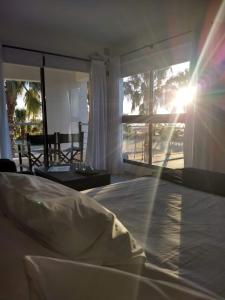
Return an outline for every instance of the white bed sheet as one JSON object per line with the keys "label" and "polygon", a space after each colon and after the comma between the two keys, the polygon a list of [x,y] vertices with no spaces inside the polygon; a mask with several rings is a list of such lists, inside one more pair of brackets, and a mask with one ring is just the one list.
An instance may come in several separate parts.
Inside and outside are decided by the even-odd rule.
{"label": "white bed sheet", "polygon": [[152,177],[145,177],[90,190],[84,192],[115,213],[122,222],[147,251],[149,261],[161,268],[180,277],[190,280],[217,293],[225,298],[225,198],[207,193],[194,190]]}

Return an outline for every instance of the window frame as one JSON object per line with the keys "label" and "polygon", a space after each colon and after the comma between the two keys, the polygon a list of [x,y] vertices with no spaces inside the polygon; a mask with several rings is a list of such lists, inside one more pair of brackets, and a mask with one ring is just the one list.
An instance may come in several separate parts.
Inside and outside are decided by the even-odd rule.
{"label": "window frame", "polygon": [[144,123],[148,124],[148,130],[149,134],[148,139],[148,148],[149,152],[148,158],[149,156],[148,162],[145,162],[128,159],[123,159],[123,162],[136,165],[148,167],[159,168],[166,168],[155,165],[152,164],[152,132],[153,124],[160,123],[184,123],[185,125],[186,116],[186,112],[184,113],[161,114],[154,114],[153,112],[154,94],[154,79],[153,75],[156,70],[151,69],[153,70],[149,70],[150,75],[149,80],[150,80],[149,87],[149,94],[150,92],[149,99],[149,114],[145,115],[122,115],[122,124],[125,124],[130,123],[128,124],[137,123]]}

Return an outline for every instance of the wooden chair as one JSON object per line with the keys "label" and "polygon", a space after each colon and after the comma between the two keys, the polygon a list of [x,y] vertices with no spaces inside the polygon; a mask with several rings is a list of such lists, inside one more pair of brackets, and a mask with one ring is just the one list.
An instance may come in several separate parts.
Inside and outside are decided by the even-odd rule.
{"label": "wooden chair", "polygon": [[[26,139],[27,144],[26,146],[26,150],[20,145],[18,145],[20,171],[23,171],[22,157],[24,157],[28,158],[29,171],[32,172],[33,166],[40,166],[43,164],[44,152],[44,135],[33,135],[27,134]],[[51,135],[48,135],[48,146],[49,158],[50,162],[55,161],[56,157],[56,135],[55,133]]]}
{"label": "wooden chair", "polygon": [[[81,130],[79,133],[69,134],[63,134],[58,132],[56,137],[57,141],[57,150],[59,163],[71,163],[74,161],[83,161],[83,146],[84,134]],[[62,148],[62,144],[70,144],[64,149]]]}

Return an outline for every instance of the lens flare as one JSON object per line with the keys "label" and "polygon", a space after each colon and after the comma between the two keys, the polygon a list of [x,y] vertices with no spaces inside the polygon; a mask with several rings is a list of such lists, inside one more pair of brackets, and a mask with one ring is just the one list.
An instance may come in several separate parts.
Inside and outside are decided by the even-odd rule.
{"label": "lens flare", "polygon": [[173,102],[174,102],[173,104],[175,108],[177,113],[183,112],[184,111],[186,106],[192,103],[196,95],[197,90],[196,86],[185,86],[187,87],[180,88],[176,93],[175,98]]}

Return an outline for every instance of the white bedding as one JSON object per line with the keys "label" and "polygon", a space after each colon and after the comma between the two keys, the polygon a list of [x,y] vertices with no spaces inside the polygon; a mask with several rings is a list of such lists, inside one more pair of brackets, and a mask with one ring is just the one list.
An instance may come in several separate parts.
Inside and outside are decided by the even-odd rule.
{"label": "white bedding", "polygon": [[84,192],[115,213],[133,235],[142,245],[147,251],[149,261],[154,264],[165,270],[183,278],[188,279],[225,297],[225,198],[194,190],[165,181],[150,177],[146,177],[90,190]]}
{"label": "white bedding", "polygon": [[86,195],[55,182],[40,177],[13,173],[0,173],[0,193],[1,197],[0,206],[5,215],[18,224],[35,239],[50,249],[57,252],[68,258],[73,260],[114,267],[132,265],[143,265],[146,259],[143,249],[139,246],[127,230],[111,212],[103,207],[93,199],[91,199]]}
{"label": "white bedding", "polygon": [[[225,198],[195,191],[164,181],[158,183],[157,179],[149,177],[89,190],[84,192],[90,196],[94,196],[96,200],[114,212],[147,250],[149,261],[162,269],[165,274],[173,274],[193,281],[225,297],[225,258],[225,247],[224,238],[225,228],[224,224],[225,210]],[[28,255],[39,255],[55,257],[61,256],[47,249],[15,227],[11,221],[0,214],[1,233],[0,238],[1,243],[0,260],[1,278],[0,291],[0,299],[28,299],[27,285],[23,268],[23,256]],[[169,277],[156,273],[160,280],[165,280]],[[61,192],[65,189],[61,185]],[[0,193],[1,199],[4,193]]]}
{"label": "white bedding", "polygon": [[4,173],[0,172],[0,242],[1,246],[0,251],[0,300],[24,300],[28,299],[28,290],[23,265],[23,259],[25,255],[35,255],[65,258],[94,264],[111,266],[127,270],[131,270],[141,267],[146,260],[145,254],[141,248],[126,229],[112,213],[87,196],[55,182],[40,177],[13,173]]}

